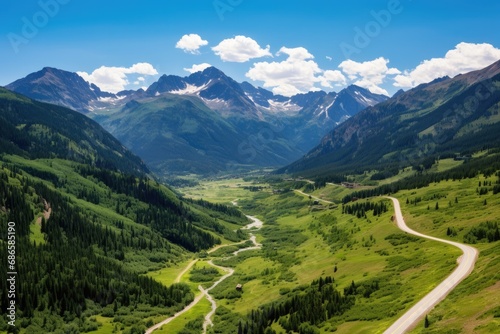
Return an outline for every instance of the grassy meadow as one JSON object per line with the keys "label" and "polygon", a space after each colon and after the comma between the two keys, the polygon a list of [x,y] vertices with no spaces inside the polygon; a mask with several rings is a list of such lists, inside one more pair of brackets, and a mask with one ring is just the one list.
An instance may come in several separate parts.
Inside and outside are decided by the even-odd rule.
{"label": "grassy meadow", "polygon": [[[451,246],[432,241],[409,237],[400,231],[392,220],[393,209],[389,200],[382,198],[363,200],[358,202],[385,202],[389,210],[375,216],[372,211],[361,217],[343,212],[342,205],[336,207],[314,203],[308,197],[291,191],[277,194],[271,190],[277,185],[252,184],[241,180],[221,180],[205,183],[193,189],[183,188],[184,195],[208,199],[215,196],[222,202],[230,202],[237,198],[241,211],[259,217],[265,224],[263,229],[254,233],[263,245],[261,250],[245,252],[231,258],[220,258],[218,253],[210,254],[216,264],[235,268],[235,273],[211,292],[217,301],[218,307],[214,321],[213,333],[231,333],[250,311],[270,302],[284,299],[288,295],[321,277],[332,276],[340,292],[353,281],[357,283],[377,281],[380,288],[367,298],[357,295],[355,305],[342,315],[331,318],[317,327],[318,333],[381,333],[411,306],[430,291],[454,269],[460,251]],[[500,205],[500,197],[491,193],[479,196],[477,184],[496,180],[480,178],[458,181],[445,181],[417,190],[400,192],[395,195],[400,201],[408,225],[418,231],[435,236],[461,242],[472,227],[486,221],[497,221]],[[486,243],[482,240],[475,245],[481,252],[474,272],[429,314],[430,326],[424,329],[424,323],[414,328],[413,333],[459,333],[471,328],[478,333],[490,333],[498,324],[499,303],[492,292],[498,291],[498,243]],[[328,184],[323,188],[314,190],[311,195],[338,203],[352,190],[339,185]],[[435,168],[446,170],[456,165],[455,161],[445,160]],[[264,187],[258,191],[249,191],[248,187],[254,185]],[[278,332],[286,332],[276,322],[272,328]],[[236,293],[234,287],[242,283],[244,291]],[[457,232],[448,237],[449,230]],[[410,172],[403,171],[400,178]]]}

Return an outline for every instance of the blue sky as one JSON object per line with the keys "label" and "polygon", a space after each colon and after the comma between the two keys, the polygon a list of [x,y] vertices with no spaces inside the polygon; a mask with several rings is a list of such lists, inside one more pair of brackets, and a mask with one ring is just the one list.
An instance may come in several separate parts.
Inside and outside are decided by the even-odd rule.
{"label": "blue sky", "polygon": [[[444,74],[453,75],[485,66],[500,58],[500,1],[424,0],[363,0],[341,1],[331,0],[285,1],[235,0],[131,1],[27,0],[5,2],[0,17],[0,85],[4,85],[46,66],[77,72],[106,90],[134,89],[151,84],[162,74],[190,75],[185,69],[198,69],[192,65],[209,64],[217,67],[238,81],[246,81],[286,95],[318,89],[337,91],[349,84],[357,84],[379,93],[392,94],[400,88],[406,89]],[[184,43],[178,44],[185,35]]]}

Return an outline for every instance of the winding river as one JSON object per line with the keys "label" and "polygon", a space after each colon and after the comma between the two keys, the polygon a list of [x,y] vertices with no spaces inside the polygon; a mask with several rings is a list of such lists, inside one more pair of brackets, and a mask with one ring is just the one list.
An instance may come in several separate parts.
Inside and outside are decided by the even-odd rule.
{"label": "winding river", "polygon": [[[208,263],[213,266],[227,273],[217,280],[213,285],[206,289],[199,285],[198,288],[201,292],[192,302],[183,309],[172,316],[149,328],[145,332],[146,334],[150,334],[164,325],[169,323],[192,308],[205,296],[211,304],[211,310],[205,317],[203,325],[203,333],[206,334],[208,326],[213,326],[212,318],[217,308],[217,305],[213,297],[208,293],[225,280],[234,274],[234,268],[224,267],[216,265],[210,260]],[[240,249],[232,253],[232,256],[236,256],[240,253],[246,251],[259,249],[263,246],[256,241],[256,236],[251,233],[249,239],[254,245]],[[263,222],[257,218],[252,216],[247,216],[252,222],[241,229],[247,230],[254,229],[258,230],[263,227]],[[192,260],[183,270],[176,279],[176,283],[180,281],[181,276],[185,274],[198,260]],[[247,241],[225,245],[219,245],[208,251],[209,254],[221,248],[240,244]]]}

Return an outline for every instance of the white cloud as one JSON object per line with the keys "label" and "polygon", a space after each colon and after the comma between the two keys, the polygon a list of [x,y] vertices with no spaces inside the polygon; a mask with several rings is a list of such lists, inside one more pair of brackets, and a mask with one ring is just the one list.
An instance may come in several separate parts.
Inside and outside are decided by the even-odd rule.
{"label": "white cloud", "polygon": [[193,73],[199,72],[204,70],[207,68],[211,67],[212,65],[207,63],[203,63],[201,64],[193,64],[191,68],[184,68],[184,70],[192,74]]}
{"label": "white cloud", "polygon": [[293,48],[282,47],[276,55],[278,56],[282,54],[286,54],[289,56],[288,59],[290,61],[299,61],[311,59],[314,59],[314,57],[308,50],[303,47],[299,47]]}
{"label": "white cloud", "polygon": [[314,88],[314,84],[318,81],[315,75],[322,72],[317,63],[312,60],[313,56],[304,48],[300,48],[290,49],[283,46],[276,55],[287,54],[288,58],[284,61],[278,62],[261,62],[255,63],[251,69],[245,75],[252,80],[264,82],[264,87],[273,88],[273,93],[289,96],[299,93],[306,92]]}
{"label": "white cloud", "polygon": [[332,88],[331,82],[336,82],[336,86],[340,86],[348,84],[347,83],[346,78],[340,71],[336,70],[326,70],[321,77],[319,77],[321,81],[320,81],[322,86],[328,88]]}
{"label": "white cloud", "polygon": [[[128,75],[135,74],[146,76],[158,75],[157,71],[150,63],[138,63],[128,68],[122,67],[109,67],[103,66],[93,71],[90,75],[86,72],[77,72],[83,79],[98,86],[98,87],[104,91],[115,93],[125,89],[125,87],[129,84]],[[138,77],[137,80],[141,81]]]}
{"label": "white cloud", "polygon": [[459,74],[481,69],[500,59],[500,50],[491,45],[486,43],[481,44],[467,43],[463,42],[456,45],[454,49],[448,51],[443,58],[433,58],[429,60],[425,60],[414,69],[403,73],[395,77],[395,82],[393,86],[407,88],[413,87],[422,83],[426,83],[440,77],[447,76],[453,77]]}
{"label": "white cloud", "polygon": [[194,54],[199,54],[199,48],[203,46],[208,45],[208,41],[202,39],[200,35],[196,34],[185,34],[187,35],[183,35],[181,39],[176,43],[176,48],[182,49],[184,52]]}
{"label": "white cloud", "polygon": [[137,78],[136,82],[135,80],[133,84],[135,85],[139,85],[146,80],[144,77],[137,77]]}
{"label": "white cloud", "polygon": [[258,58],[268,56],[273,56],[270,52],[270,47],[268,44],[265,49],[261,48],[258,43],[254,40],[248,37],[239,35],[232,38],[223,40],[216,46],[211,48],[215,54],[220,57],[223,61],[234,62],[245,62],[249,60],[254,58]]}
{"label": "white cloud", "polygon": [[380,86],[384,81],[388,75],[395,75],[401,73],[397,68],[388,68],[387,65],[390,61],[382,57],[370,61],[358,62],[351,60],[344,61],[338,66],[342,70],[354,84],[367,89],[374,93],[380,94],[389,95],[387,91]]}
{"label": "white cloud", "polygon": [[266,88],[272,88],[273,93],[287,96],[291,96],[295,94],[318,90],[315,84],[320,82],[323,87],[332,87],[331,83],[345,84],[346,80],[345,76],[340,71],[334,70],[323,71],[314,60],[314,56],[306,49],[302,47],[292,48],[282,47],[276,55],[279,56],[284,54],[288,56],[286,60],[279,62],[261,62],[255,63],[251,69],[246,74],[247,77],[256,81],[263,81]]}

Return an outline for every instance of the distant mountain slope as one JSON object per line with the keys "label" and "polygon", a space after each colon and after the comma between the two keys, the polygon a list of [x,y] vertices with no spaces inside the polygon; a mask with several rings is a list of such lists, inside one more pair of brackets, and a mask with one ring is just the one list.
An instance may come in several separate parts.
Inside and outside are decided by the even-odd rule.
{"label": "distant mountain slope", "polygon": [[[243,124],[238,127],[211,110],[196,97],[175,95],[166,93],[154,99],[135,101],[129,103],[120,111],[101,121],[104,127],[108,129],[131,150],[142,157],[154,171],[160,175],[186,173],[206,174],[216,171],[225,171],[232,168],[236,165],[261,165],[279,166],[300,153],[287,146],[285,141],[280,143],[274,138],[261,142],[257,145],[250,142],[248,136],[252,133],[250,129],[242,130]],[[258,122],[246,120],[245,126],[255,127],[258,132]],[[281,156],[274,152],[271,145],[280,145]]]}
{"label": "distant mountain slope", "polygon": [[77,112],[66,108],[35,101],[23,96],[9,91],[0,87],[0,152],[19,155],[31,158],[62,158],[92,165],[114,169],[133,174],[143,174],[149,171],[140,158],[134,155],[96,122]]}
{"label": "distant mountain slope", "polygon": [[116,97],[115,94],[103,92],[96,85],[88,83],[76,73],[70,72],[48,67],[45,67],[40,71],[33,73],[6,86],[6,88],[29,97],[36,100],[64,106],[84,113],[88,112],[92,101],[98,101],[103,98],[107,98]]}
{"label": "distant mountain slope", "polygon": [[499,145],[500,121],[500,62],[496,62],[485,69],[468,73],[452,78],[441,78],[430,83],[421,85],[405,93],[401,93],[387,101],[366,109],[342,124],[325,136],[319,145],[298,161],[280,170],[282,172],[324,174],[336,172],[343,173],[348,171],[394,167],[417,166],[438,156],[452,156],[456,153],[461,154],[486,147]]}

